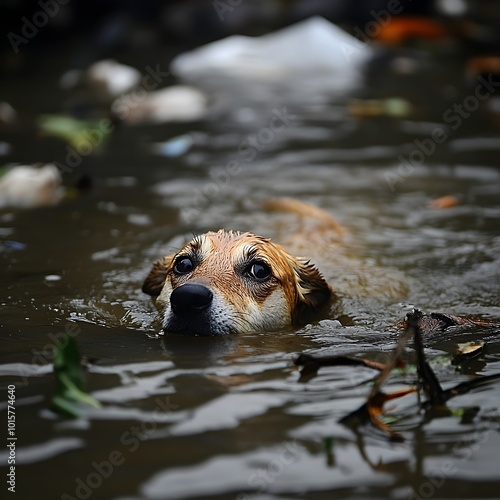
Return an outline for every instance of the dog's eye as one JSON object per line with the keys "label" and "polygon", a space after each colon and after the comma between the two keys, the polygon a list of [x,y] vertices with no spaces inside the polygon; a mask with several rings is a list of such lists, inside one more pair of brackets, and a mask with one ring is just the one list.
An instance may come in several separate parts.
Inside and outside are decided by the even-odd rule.
{"label": "dog's eye", "polygon": [[258,281],[264,281],[268,279],[271,275],[271,270],[269,266],[263,262],[255,262],[249,266],[247,270],[248,275]]}
{"label": "dog's eye", "polygon": [[194,265],[192,261],[189,257],[181,257],[176,263],[174,267],[174,272],[178,274],[186,274],[192,271],[194,267]]}

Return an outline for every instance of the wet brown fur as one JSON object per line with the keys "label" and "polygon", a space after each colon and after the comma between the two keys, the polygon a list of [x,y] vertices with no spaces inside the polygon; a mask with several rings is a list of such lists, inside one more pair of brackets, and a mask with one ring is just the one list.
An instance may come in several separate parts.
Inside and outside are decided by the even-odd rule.
{"label": "wet brown fur", "polygon": [[[289,317],[289,325],[304,323],[330,299],[332,291],[314,265],[305,259],[294,257],[283,248],[270,240],[254,234],[220,230],[216,232],[209,232],[194,239],[175,255],[166,257],[156,262],[147,277],[142,288],[145,293],[158,297],[160,303],[169,299],[160,295],[166,281],[170,291],[188,281],[199,283],[219,291],[227,304],[231,304],[243,316],[248,309],[248,301],[252,300],[258,308],[266,308],[266,301],[279,286],[287,302],[287,310],[280,313]],[[272,277],[264,283],[252,286],[241,274],[245,265],[255,259],[266,262],[272,270]],[[174,273],[173,268],[177,259],[188,255],[197,263],[192,273],[187,276],[178,276]]]}
{"label": "wet brown fur", "polygon": [[[334,294],[332,290],[316,267],[306,259],[292,256],[285,248],[263,237],[248,233],[219,230],[196,237],[175,255],[166,256],[154,264],[142,287],[144,292],[157,298],[158,305],[163,306],[168,302],[171,291],[189,280],[217,290],[232,313],[243,318],[253,314],[270,317],[279,316],[283,327],[302,324],[312,320],[330,301]],[[346,295],[401,297],[407,292],[404,278],[389,270],[374,268],[366,269],[362,262],[350,258],[350,251],[343,238],[347,232],[331,215],[315,206],[289,198],[278,198],[260,202],[265,209],[295,214],[301,221],[299,232],[287,230],[286,244],[301,253],[311,249],[325,253],[329,262],[335,262],[339,273],[335,275],[335,297]],[[437,313],[424,316],[421,327],[426,331],[439,331],[455,325],[491,325],[487,321]],[[253,258],[266,262],[272,270],[272,277],[264,283],[254,284],[243,278],[242,270]],[[188,255],[198,263],[190,276],[177,276],[173,270],[177,257]],[[271,305],[273,293],[278,298]],[[241,325],[248,327],[249,322],[242,321]],[[406,323],[402,322],[397,326],[404,327]]]}

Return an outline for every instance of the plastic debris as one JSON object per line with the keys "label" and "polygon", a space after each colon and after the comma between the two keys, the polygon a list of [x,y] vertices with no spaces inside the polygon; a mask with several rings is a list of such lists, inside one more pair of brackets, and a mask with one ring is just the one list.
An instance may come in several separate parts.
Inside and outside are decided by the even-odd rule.
{"label": "plastic debris", "polygon": [[300,86],[305,80],[315,84],[317,91],[345,90],[357,83],[360,66],[367,58],[371,52],[370,47],[323,18],[313,17],[275,32],[258,37],[251,37],[236,35],[217,41],[178,56],[172,61],[171,71],[179,77],[205,84],[230,77],[247,81],[272,83],[277,82],[293,86]]}
{"label": "plastic debris", "polygon": [[199,120],[205,117],[208,107],[208,103],[206,95],[201,91],[193,87],[184,85],[175,85],[156,91],[150,92],[142,99],[137,99],[132,95],[125,95],[121,96],[113,102],[111,108],[118,118],[130,124],[151,123],[180,122],[186,122]]}
{"label": "plastic debris", "polygon": [[44,279],[47,282],[56,282],[61,280],[63,278],[59,275],[51,274],[50,275],[46,275]]}
{"label": "plastic debris", "polygon": [[57,204],[63,198],[63,189],[61,186],[61,177],[59,171],[54,164],[48,164],[39,168],[31,166],[17,166],[7,170],[5,174],[0,177],[0,208],[6,207],[29,208],[43,206],[48,206]]}
{"label": "plastic debris", "polygon": [[192,136],[188,134],[178,136],[164,142],[156,143],[152,144],[151,148],[154,153],[164,156],[169,157],[179,157],[185,154],[192,146],[194,142]]}
{"label": "plastic debris", "polygon": [[60,86],[64,89],[68,90],[80,84],[86,85],[98,94],[105,99],[113,99],[124,93],[129,91],[141,82],[141,73],[135,68],[119,63],[114,60],[102,60],[92,64],[84,73],[80,70],[69,70],[60,78]]}
{"label": "plastic debris", "polygon": [[27,245],[21,242],[10,240],[3,240],[5,241],[0,241],[0,252],[5,251],[5,252],[9,251],[22,251],[26,249]]}

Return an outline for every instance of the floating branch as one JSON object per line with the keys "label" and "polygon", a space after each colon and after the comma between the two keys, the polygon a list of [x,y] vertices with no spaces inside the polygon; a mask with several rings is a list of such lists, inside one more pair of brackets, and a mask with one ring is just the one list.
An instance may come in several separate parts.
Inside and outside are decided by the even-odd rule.
{"label": "floating branch", "polygon": [[319,368],[329,366],[362,366],[381,371],[385,369],[386,364],[362,358],[352,358],[345,356],[328,356],[318,357],[311,355],[301,353],[294,361],[294,365],[301,367],[301,378],[316,374]]}
{"label": "floating branch", "polygon": [[[383,392],[382,388],[395,368],[405,366],[402,357],[408,341],[413,337],[417,361],[417,369],[418,383],[422,388],[427,398],[420,406],[425,411],[446,406],[446,402],[453,397],[470,391],[496,380],[500,380],[500,374],[483,377],[461,383],[451,389],[443,390],[440,383],[425,356],[422,336],[454,326],[494,326],[495,324],[487,320],[465,318],[439,313],[423,314],[420,310],[415,310],[406,316],[405,320],[398,325],[405,328],[387,363],[381,363],[361,358],[352,358],[345,356],[322,357],[305,354],[300,354],[295,361],[296,366],[301,367],[301,379],[316,374],[319,368],[329,366],[365,366],[376,370],[380,372],[374,381],[370,392],[365,403],[355,411],[342,418],[339,422],[350,427],[355,428],[369,421],[393,440],[402,441],[403,437],[392,429],[379,418],[384,412],[384,403],[416,392],[415,388],[404,389],[387,394]],[[484,352],[484,342],[479,342],[460,346],[459,353],[452,362],[453,366],[464,360],[472,358]]]}

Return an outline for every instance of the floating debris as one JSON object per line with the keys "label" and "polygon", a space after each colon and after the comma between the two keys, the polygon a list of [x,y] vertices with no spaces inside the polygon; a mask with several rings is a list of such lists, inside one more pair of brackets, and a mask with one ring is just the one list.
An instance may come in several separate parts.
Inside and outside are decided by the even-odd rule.
{"label": "floating debris", "polygon": [[130,90],[135,86],[139,84],[141,80],[141,73],[135,68],[119,63],[114,60],[101,60],[91,65],[86,72],[85,78],[93,88],[107,96],[112,97],[116,97]]}
{"label": "floating debris", "polygon": [[183,135],[175,137],[164,142],[156,143],[152,144],[151,149],[153,152],[162,156],[171,157],[179,157],[185,154],[191,148],[194,143],[193,137],[188,134]]}
{"label": "floating debris", "polygon": [[0,252],[6,251],[22,251],[26,249],[27,245],[23,243],[11,240],[0,241]]}
{"label": "floating debris", "polygon": [[479,356],[484,353],[486,343],[482,341],[471,342],[463,343],[458,344],[457,349],[457,353],[453,359],[452,362],[453,365],[458,365],[465,361]]}
{"label": "floating debris", "polygon": [[460,204],[458,198],[452,195],[446,195],[433,200],[429,203],[428,207],[435,209],[443,209],[450,208],[456,206]]}
{"label": "floating debris", "polygon": [[[346,90],[354,87],[359,81],[359,70],[371,52],[371,48],[335,25],[321,17],[313,17],[272,33],[257,37],[235,35],[219,40],[178,56],[172,61],[171,69],[174,74],[189,81],[194,81],[209,85],[213,82],[232,78],[247,82],[273,83],[277,82],[303,89],[304,80],[313,85],[315,91],[329,93],[336,90]],[[312,87],[307,87],[306,92],[310,92]]]}
{"label": "floating debris", "polygon": [[[448,315],[441,313],[424,314],[418,310],[413,310],[399,326],[405,328],[398,341],[389,360],[383,364],[360,358],[352,358],[344,356],[319,357],[301,353],[295,361],[296,365],[302,366],[301,377],[314,376],[319,368],[324,366],[359,365],[375,369],[381,372],[374,380],[366,401],[363,405],[340,420],[341,423],[355,429],[364,424],[370,423],[383,432],[393,441],[403,442],[403,436],[391,428],[389,424],[398,419],[385,418],[384,403],[418,392],[417,388],[411,387],[388,393],[382,392],[382,387],[394,373],[404,373],[399,369],[404,366],[406,371],[414,372],[414,366],[406,366],[402,358],[408,341],[413,340],[416,353],[416,370],[418,377],[418,385],[423,391],[427,399],[419,404],[428,415],[432,412],[453,414],[453,410],[448,409],[446,405],[447,401],[457,395],[466,393],[489,383],[500,380],[500,374],[485,376],[461,383],[451,389],[443,390],[440,383],[424,353],[422,335],[430,332],[441,331],[451,326],[466,326],[470,325],[485,326],[493,324],[484,320]],[[484,352],[484,342],[472,342],[459,345],[457,355],[451,363],[456,366],[466,359],[474,358]]]}
{"label": "floating debris", "polygon": [[136,98],[132,95],[125,94],[119,97],[112,103],[111,108],[116,117],[130,124],[181,122],[197,121],[205,117],[208,110],[208,100],[206,95],[200,90],[194,87],[185,85],[175,85],[163,89],[147,93],[140,99]]}
{"label": "floating debris", "polygon": [[352,99],[348,104],[347,108],[350,115],[356,117],[373,117],[388,116],[398,118],[406,118],[410,116],[413,110],[410,102],[404,99],[393,97],[394,98],[380,99]]}
{"label": "floating debris", "polygon": [[82,403],[93,406],[97,408],[101,406],[99,402],[85,392],[83,375],[82,371],[80,354],[74,337],[68,335],[61,344],[56,344],[56,353],[54,359],[54,372],[56,383],[56,392],[52,400],[52,409],[67,416],[75,418],[81,416]]}
{"label": "floating debris", "polygon": [[84,71],[75,69],[67,71],[60,79],[60,84],[61,88],[68,90],[80,85],[85,85],[99,96],[102,100],[111,100],[129,91],[141,82],[141,73],[135,68],[120,63],[114,60],[109,59],[95,62]]}
{"label": "floating debris", "polygon": [[39,168],[33,166],[21,165],[8,169],[5,172],[0,178],[0,207],[31,208],[35,207],[55,205],[63,198],[64,191],[61,185],[61,177],[59,171],[55,165],[48,164]]}
{"label": "floating debris", "polygon": [[74,154],[79,154],[85,157],[100,148],[107,140],[114,127],[110,119],[105,119],[98,121],[92,121],[80,120],[67,115],[43,115],[39,117],[39,126],[45,134],[62,139],[75,149]]}
{"label": "floating debris", "polygon": [[62,276],[53,274],[49,275],[46,275],[44,279],[46,280],[44,281],[51,283],[60,281],[62,278]]}
{"label": "floating debris", "polygon": [[378,42],[398,46],[416,40],[425,40],[440,41],[452,39],[451,33],[443,23],[433,19],[421,17],[403,17],[394,17],[389,23],[381,23],[379,33],[374,37]]}

